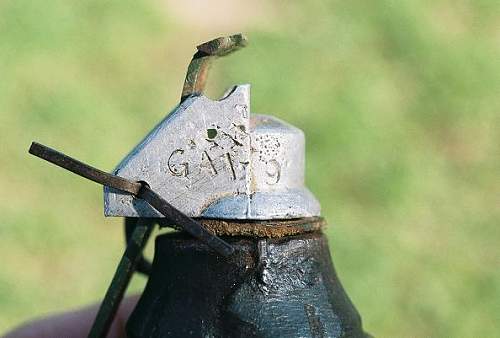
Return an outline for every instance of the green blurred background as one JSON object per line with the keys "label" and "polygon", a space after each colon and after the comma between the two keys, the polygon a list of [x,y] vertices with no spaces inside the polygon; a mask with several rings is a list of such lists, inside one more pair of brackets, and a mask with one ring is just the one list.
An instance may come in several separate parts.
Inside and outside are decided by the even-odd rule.
{"label": "green blurred background", "polygon": [[[31,317],[72,308],[101,299],[123,250],[122,220],[103,218],[101,188],[26,154],[31,140],[39,141],[108,171],[178,102],[186,67],[196,44],[218,36],[244,31],[251,42],[245,50],[215,64],[209,80],[208,96],[217,97],[232,83],[252,83],[252,111],[276,115],[303,129],[307,137],[307,184],[320,200],[330,225],[327,231],[338,272],[368,331],[379,337],[493,337],[500,333],[500,3],[496,1],[290,1],[142,1],[132,0],[46,1],[0,0],[0,185],[0,333]],[[142,290],[144,279],[135,276],[131,292]]]}

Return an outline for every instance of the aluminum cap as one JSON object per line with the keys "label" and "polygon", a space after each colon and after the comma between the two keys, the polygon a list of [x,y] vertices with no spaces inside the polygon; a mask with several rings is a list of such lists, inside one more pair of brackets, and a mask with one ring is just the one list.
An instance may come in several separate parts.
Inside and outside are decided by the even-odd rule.
{"label": "aluminum cap", "polygon": [[[250,115],[250,85],[234,86],[221,100],[213,100],[203,95],[189,97],[178,106],[137,145],[114,170],[114,174],[133,180],[144,181],[171,204],[190,217],[229,219],[284,219],[320,216],[320,204],[304,184],[305,140],[303,131],[274,117],[263,115]],[[145,202],[130,195],[104,187],[104,208],[106,216],[147,217],[161,217],[163,216]]]}

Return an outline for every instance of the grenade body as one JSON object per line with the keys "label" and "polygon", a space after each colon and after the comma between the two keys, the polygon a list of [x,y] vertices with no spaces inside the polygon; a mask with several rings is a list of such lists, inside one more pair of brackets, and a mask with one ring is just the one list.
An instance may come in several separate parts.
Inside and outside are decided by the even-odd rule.
{"label": "grenade body", "polygon": [[229,260],[222,259],[200,242],[179,233],[161,235],[157,238],[151,277],[142,296],[127,325],[127,337],[353,337],[370,337],[363,332],[360,316],[345,292],[334,270],[326,237],[319,231],[281,238],[262,239],[246,237],[236,238],[224,238],[236,248],[236,254]]}

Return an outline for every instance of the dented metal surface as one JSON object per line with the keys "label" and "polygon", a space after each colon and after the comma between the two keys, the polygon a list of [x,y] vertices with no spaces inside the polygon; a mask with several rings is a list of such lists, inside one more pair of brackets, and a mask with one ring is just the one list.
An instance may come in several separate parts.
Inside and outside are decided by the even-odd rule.
{"label": "dented metal surface", "polygon": [[[319,203],[304,185],[305,140],[302,131],[274,117],[262,115],[250,115],[250,85],[241,85],[233,88],[221,100],[215,101],[203,96],[192,96],[184,101],[156,127],[149,134],[117,167],[113,174],[136,181],[144,181],[175,207],[191,217],[199,217],[229,219],[282,219],[319,216],[320,212]],[[109,188],[105,188],[105,215],[110,216],[147,217],[163,217],[159,213],[141,200]]]}

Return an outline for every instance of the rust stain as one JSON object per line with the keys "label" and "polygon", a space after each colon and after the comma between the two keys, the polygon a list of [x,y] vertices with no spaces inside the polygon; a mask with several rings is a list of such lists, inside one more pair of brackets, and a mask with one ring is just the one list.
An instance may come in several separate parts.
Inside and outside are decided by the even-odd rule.
{"label": "rust stain", "polygon": [[199,219],[198,221],[209,231],[219,236],[244,236],[270,238],[277,238],[305,233],[322,229],[327,225],[323,217],[313,217],[311,218],[306,218],[290,220],[285,220],[245,221],[213,219]]}

